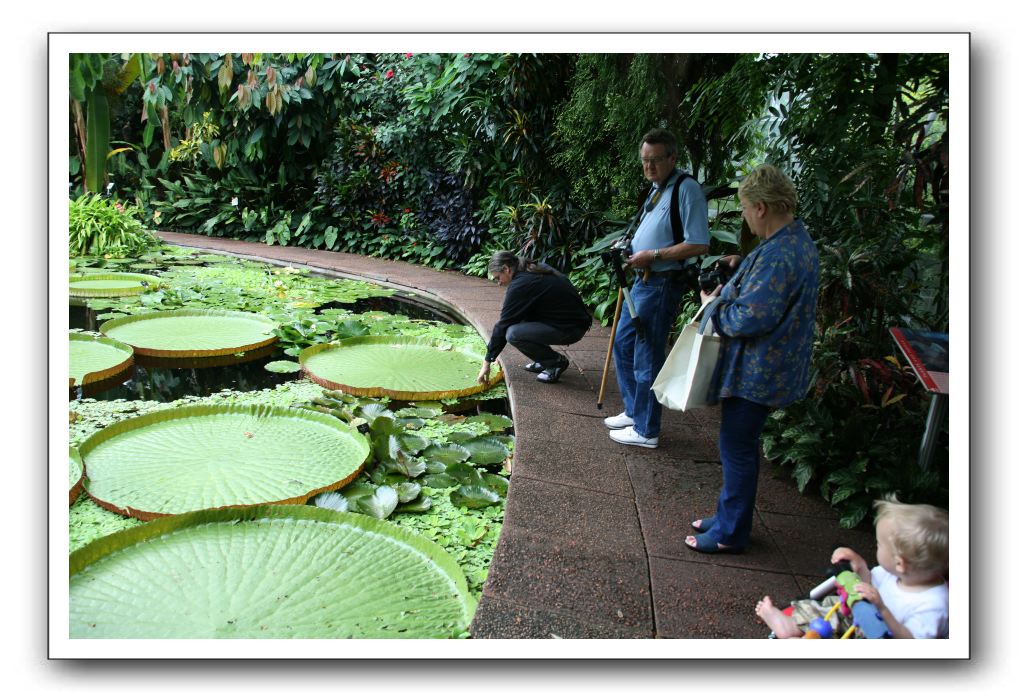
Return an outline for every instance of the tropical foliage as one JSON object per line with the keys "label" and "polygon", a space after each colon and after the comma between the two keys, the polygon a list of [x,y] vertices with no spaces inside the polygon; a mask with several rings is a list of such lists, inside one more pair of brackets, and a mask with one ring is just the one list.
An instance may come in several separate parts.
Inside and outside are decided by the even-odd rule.
{"label": "tropical foliage", "polygon": [[[609,321],[615,296],[599,255],[625,228],[643,184],[634,146],[644,130],[669,127],[682,141],[680,162],[705,184],[710,201],[712,248],[705,264],[722,254],[748,250],[752,242],[732,197],[734,183],[754,166],[769,160],[789,171],[800,193],[799,209],[822,253],[822,287],[811,396],[774,417],[765,435],[765,450],[804,488],[816,488],[842,511],[846,525],[860,522],[874,496],[893,489],[902,498],[947,504],[944,453],[924,472],[912,462],[928,401],[890,342],[887,327],[899,325],[946,332],[948,324],[948,119],[947,56],[938,54],[426,54],[396,53],[276,54],[186,54],[79,56],[71,58],[71,196],[107,190],[97,176],[102,161],[114,196],[152,227],[375,255],[484,275],[491,250],[509,248],[566,270],[598,318]],[[325,341],[320,318],[304,314],[280,335],[293,357],[301,347]],[[156,310],[181,298],[162,290]],[[361,328],[330,323],[331,334]]]}

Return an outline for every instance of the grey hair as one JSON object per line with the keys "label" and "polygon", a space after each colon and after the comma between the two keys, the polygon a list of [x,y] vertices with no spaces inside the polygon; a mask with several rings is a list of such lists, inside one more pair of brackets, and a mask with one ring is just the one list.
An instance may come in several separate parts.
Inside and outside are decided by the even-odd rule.
{"label": "grey hair", "polygon": [[512,252],[505,250],[500,250],[493,253],[488,264],[488,274],[495,274],[499,272],[505,267],[509,267],[514,274],[523,271],[531,271],[537,273],[551,273],[536,262],[530,259],[518,257]]}

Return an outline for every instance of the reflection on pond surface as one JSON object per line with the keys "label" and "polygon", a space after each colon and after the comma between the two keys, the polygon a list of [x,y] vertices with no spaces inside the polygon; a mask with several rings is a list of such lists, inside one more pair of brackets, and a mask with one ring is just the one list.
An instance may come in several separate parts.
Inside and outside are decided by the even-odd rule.
{"label": "reflection on pond surface", "polygon": [[86,388],[82,396],[106,401],[118,399],[169,402],[188,396],[205,396],[226,389],[237,391],[251,391],[270,388],[297,378],[299,373],[285,374],[273,373],[265,370],[264,365],[274,359],[277,354],[270,350],[268,354],[263,353],[245,362],[243,358],[233,364],[209,367],[202,364],[197,360],[172,362],[166,359],[159,359],[161,367],[154,366],[151,359],[138,358],[128,380],[100,392],[91,392]]}

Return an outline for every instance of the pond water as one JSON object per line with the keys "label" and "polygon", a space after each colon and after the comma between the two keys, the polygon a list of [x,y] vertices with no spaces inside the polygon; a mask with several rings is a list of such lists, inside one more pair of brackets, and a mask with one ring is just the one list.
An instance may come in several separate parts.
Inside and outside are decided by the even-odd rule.
{"label": "pond water", "polygon": [[[73,390],[70,398],[90,398],[107,401],[120,399],[168,402],[187,396],[206,396],[225,389],[236,391],[251,391],[271,388],[300,377],[300,373],[283,374],[268,372],[264,367],[266,363],[279,359],[294,360],[278,349],[270,347],[242,358],[191,359],[179,361],[135,357],[135,365],[120,377],[97,385]],[[316,312],[329,308],[342,308],[358,314],[377,311],[407,316],[412,319],[429,320],[449,324],[464,324],[451,313],[417,302],[409,296],[397,295],[365,298],[352,303],[330,303],[322,305]],[[96,313],[77,300],[69,305],[69,327],[98,332]],[[500,412],[505,406],[494,402],[484,407],[487,412]]]}

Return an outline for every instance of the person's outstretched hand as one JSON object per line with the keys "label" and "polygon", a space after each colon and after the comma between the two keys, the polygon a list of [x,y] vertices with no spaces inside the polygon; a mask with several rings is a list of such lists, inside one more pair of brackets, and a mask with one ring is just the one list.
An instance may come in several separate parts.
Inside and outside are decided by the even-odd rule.
{"label": "person's outstretched hand", "polygon": [[479,384],[487,384],[489,378],[491,365],[488,361],[484,361],[484,363],[481,368],[477,377],[476,380]]}

